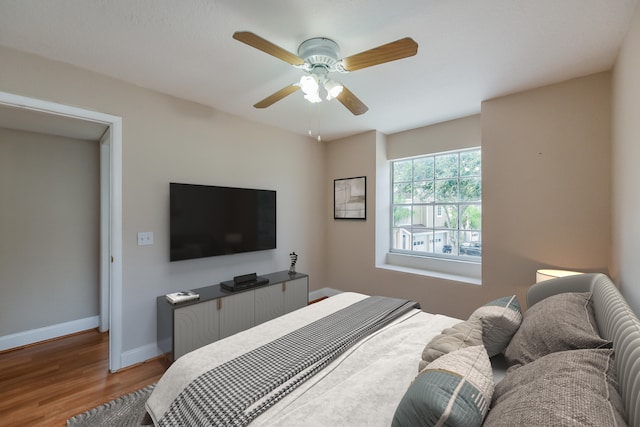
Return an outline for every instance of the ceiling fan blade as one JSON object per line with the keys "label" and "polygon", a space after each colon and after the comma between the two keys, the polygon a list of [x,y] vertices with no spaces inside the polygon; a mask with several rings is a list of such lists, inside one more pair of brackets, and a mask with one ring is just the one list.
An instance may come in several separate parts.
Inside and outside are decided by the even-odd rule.
{"label": "ceiling fan blade", "polygon": [[350,91],[350,90],[343,86],[343,89],[340,93],[336,98],[348,109],[355,115],[360,115],[368,111],[368,107]]}
{"label": "ceiling fan blade", "polygon": [[300,85],[290,85],[276,92],[255,104],[254,107],[257,108],[265,108],[270,106],[276,102],[293,93],[300,89]]}
{"label": "ceiling fan blade", "polygon": [[233,38],[248,45],[284,61],[292,65],[304,65],[304,60],[292,53],[270,42],[251,32],[245,31],[238,31],[233,34]]}
{"label": "ceiling fan blade", "polygon": [[342,59],[342,66],[345,71],[353,71],[384,63],[416,55],[418,48],[418,44],[412,39],[408,37],[350,56]]}

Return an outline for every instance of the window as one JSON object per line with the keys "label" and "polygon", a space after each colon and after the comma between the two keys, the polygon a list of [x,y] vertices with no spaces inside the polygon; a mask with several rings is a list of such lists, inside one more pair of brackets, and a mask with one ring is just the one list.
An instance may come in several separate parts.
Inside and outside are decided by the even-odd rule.
{"label": "window", "polygon": [[392,203],[390,251],[396,253],[476,262],[480,263],[482,252],[481,225],[482,202],[481,197],[481,148],[475,148],[392,161]]}

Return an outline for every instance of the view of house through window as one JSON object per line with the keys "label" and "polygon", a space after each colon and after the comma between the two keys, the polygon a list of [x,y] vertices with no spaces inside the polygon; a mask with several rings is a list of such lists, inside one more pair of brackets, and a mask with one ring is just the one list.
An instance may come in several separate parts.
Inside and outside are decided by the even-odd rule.
{"label": "view of house through window", "polygon": [[392,162],[392,220],[391,252],[406,253],[417,255],[480,261],[482,253],[481,218],[481,148],[474,148],[400,160]]}

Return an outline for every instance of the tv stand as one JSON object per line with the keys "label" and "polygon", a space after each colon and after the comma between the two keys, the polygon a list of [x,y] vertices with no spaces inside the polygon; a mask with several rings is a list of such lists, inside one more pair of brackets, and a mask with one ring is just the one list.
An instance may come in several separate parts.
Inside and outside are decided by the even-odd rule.
{"label": "tv stand", "polygon": [[308,305],[308,275],[299,273],[290,275],[287,270],[261,276],[257,276],[255,280],[267,280],[262,284],[253,284],[249,287],[232,291],[224,290],[222,283],[193,290],[200,295],[200,299],[173,305],[169,303],[163,295],[157,297],[157,339],[159,348],[165,353],[169,353],[170,360],[174,360],[193,350],[302,307]]}

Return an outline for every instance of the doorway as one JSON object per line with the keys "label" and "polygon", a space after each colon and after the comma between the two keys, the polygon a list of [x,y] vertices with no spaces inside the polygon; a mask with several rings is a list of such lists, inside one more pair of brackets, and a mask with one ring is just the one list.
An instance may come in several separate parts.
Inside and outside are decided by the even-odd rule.
{"label": "doorway", "polygon": [[100,192],[101,207],[100,230],[100,297],[100,331],[109,330],[109,370],[114,373],[121,368],[122,326],[122,118],[112,115],[4,92],[0,92],[1,116],[10,116],[10,125],[2,126],[43,133],[82,132],[96,135],[95,140],[100,140],[100,175],[101,179]]}

